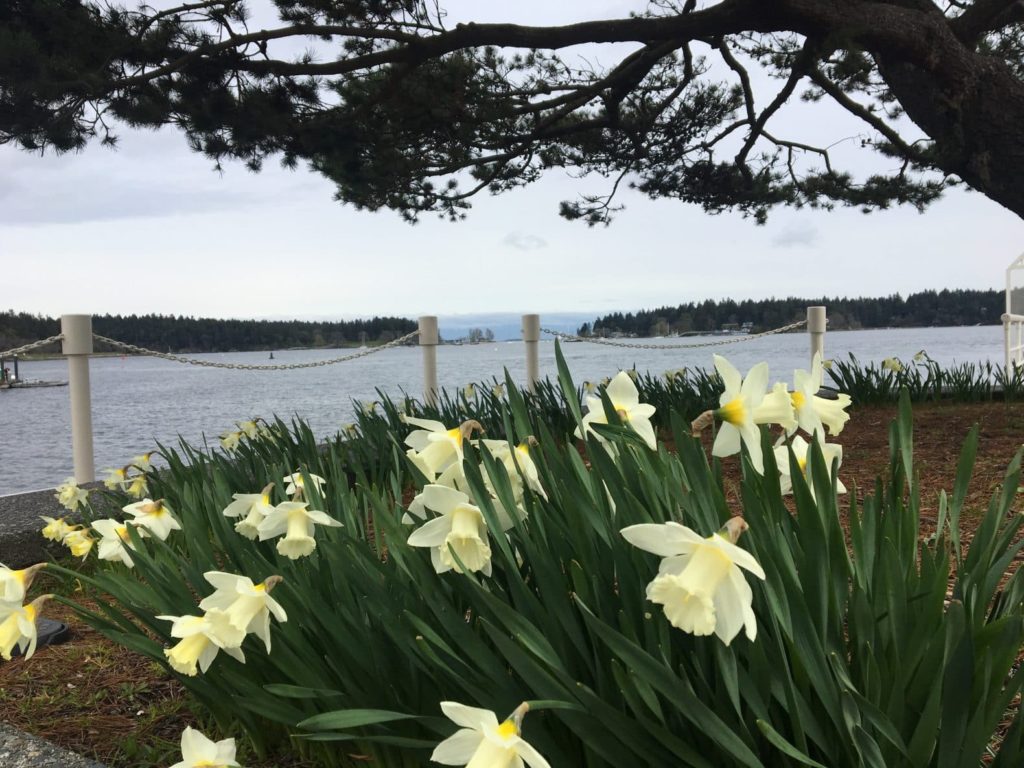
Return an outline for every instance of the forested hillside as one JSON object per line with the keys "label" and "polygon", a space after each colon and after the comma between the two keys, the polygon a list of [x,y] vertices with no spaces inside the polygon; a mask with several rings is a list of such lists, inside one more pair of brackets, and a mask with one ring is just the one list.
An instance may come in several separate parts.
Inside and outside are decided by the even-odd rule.
{"label": "forested hillside", "polygon": [[753,332],[780,327],[806,317],[806,307],[814,305],[826,305],[830,330],[868,328],[951,326],[985,324],[998,324],[1005,307],[1005,294],[998,290],[957,290],[915,292],[905,297],[898,295],[878,298],[841,298],[835,297],[766,299],[755,301],[712,300],[628,313],[613,313],[599,318],[592,324],[585,324],[578,330],[581,335],[610,335],[659,336],[668,334],[720,330],[724,327],[750,324]]}
{"label": "forested hillside", "polygon": [[[103,315],[94,317],[93,330],[100,335],[163,352],[195,352],[269,350],[293,347],[332,347],[389,341],[415,329],[417,323],[406,318],[376,317],[371,319],[333,322],[278,321],[222,319],[153,315]],[[0,313],[0,351],[60,333],[59,319],[8,310]]]}

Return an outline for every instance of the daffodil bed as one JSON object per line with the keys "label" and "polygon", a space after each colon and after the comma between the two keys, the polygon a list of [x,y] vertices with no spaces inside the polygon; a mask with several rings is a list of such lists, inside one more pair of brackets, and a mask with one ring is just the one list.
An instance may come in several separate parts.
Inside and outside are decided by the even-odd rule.
{"label": "daffodil bed", "polygon": [[[100,563],[90,575],[51,565],[49,571],[86,584],[98,601],[80,614],[111,640],[173,672],[199,703],[220,734],[242,735],[257,753],[284,748],[310,764],[514,766],[791,766],[1019,766],[1024,758],[1024,730],[1013,706],[1022,682],[1015,665],[1024,633],[1024,585],[1017,566],[1019,516],[1011,513],[1019,481],[1019,454],[981,514],[969,549],[959,533],[979,434],[968,435],[950,494],[941,494],[926,535],[922,535],[922,498],[938,491],[920,484],[913,465],[912,413],[906,400],[889,432],[890,463],[883,479],[866,493],[841,496],[839,451],[824,433],[841,431],[847,415],[841,406],[816,402],[816,372],[769,392],[767,371],[758,366],[745,377],[719,361],[725,392],[698,424],[721,420],[711,454],[743,453],[732,494],[720,467],[680,413],[659,414],[674,452],[655,439],[650,405],[641,402],[625,373],[588,399],[586,416],[561,360],[560,382],[570,429],[556,429],[511,386],[498,412],[504,441],[477,440],[477,423],[441,424],[408,417],[402,431],[366,418],[356,439],[333,441],[323,450],[306,428],[254,430],[231,454],[164,450],[170,468],[146,479],[153,499],[125,506],[127,522],[92,523]],[[181,766],[234,764],[234,746],[186,729]],[[16,592],[26,574],[1,580],[9,607],[0,638],[28,645],[32,610]],[[572,426],[585,441],[577,451]]]}

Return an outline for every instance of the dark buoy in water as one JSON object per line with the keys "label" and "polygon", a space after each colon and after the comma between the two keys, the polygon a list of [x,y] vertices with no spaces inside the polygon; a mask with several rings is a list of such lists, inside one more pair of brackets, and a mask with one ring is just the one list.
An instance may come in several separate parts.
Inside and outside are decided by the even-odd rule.
{"label": "dark buoy in water", "polygon": [[274,355],[272,351],[271,351],[269,355],[269,359],[273,360],[274,359]]}

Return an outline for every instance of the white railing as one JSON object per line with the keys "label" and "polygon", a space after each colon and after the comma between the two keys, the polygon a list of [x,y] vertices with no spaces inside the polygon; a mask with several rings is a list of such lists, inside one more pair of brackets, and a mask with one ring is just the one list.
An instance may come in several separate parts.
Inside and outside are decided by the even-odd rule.
{"label": "white railing", "polygon": [[[336,364],[379,352],[406,343],[417,337],[423,356],[424,400],[432,406],[437,403],[437,348],[439,344],[438,321],[436,316],[420,316],[417,330],[381,346],[334,359],[297,364],[257,365],[212,362],[158,352],[95,334],[92,329],[92,316],[79,314],[61,316],[61,334],[1,353],[0,357],[16,355],[51,343],[62,342],[62,354],[67,358],[72,432],[72,448],[75,480],[79,483],[92,482],[95,478],[89,364],[95,339],[126,351],[191,365],[242,370],[287,370]],[[826,322],[825,307],[807,307],[807,319],[758,334],[740,335],[721,340],[675,345],[632,344],[588,337],[571,337],[580,340],[638,349],[648,349],[715,346],[742,342],[791,330],[806,324],[809,336],[811,359],[817,354],[824,355],[824,339]],[[527,386],[532,392],[540,377],[538,344],[541,333],[540,316],[536,314],[522,315],[522,334],[526,355]],[[1020,355],[1022,336],[1018,327],[1017,348]],[[548,331],[557,336],[569,335]]]}
{"label": "white railing", "polygon": [[1016,369],[1024,366],[1024,315],[1004,313],[1002,319],[1004,330],[1005,370],[1008,376],[1013,374]]}

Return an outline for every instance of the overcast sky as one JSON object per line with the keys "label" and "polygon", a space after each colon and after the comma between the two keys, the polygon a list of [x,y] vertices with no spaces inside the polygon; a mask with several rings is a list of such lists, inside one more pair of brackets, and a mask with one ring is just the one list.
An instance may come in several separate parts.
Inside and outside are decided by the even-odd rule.
{"label": "overcast sky", "polygon": [[[1024,221],[981,195],[956,190],[922,215],[909,207],[865,216],[854,209],[825,212],[777,210],[763,227],[732,213],[709,217],[699,207],[624,195],[626,209],[609,228],[591,228],[559,218],[558,202],[603,187],[599,180],[578,181],[556,172],[525,190],[477,199],[467,221],[454,225],[428,216],[412,227],[391,212],[357,212],[332,201],[333,184],[307,171],[285,171],[270,161],[260,175],[230,164],[218,175],[208,160],[189,151],[181,134],[168,130],[157,133],[123,130],[116,152],[94,145],[79,155],[38,157],[0,146],[0,307],[39,313],[167,313],[222,317],[339,317],[497,312],[603,312],[674,304],[702,298],[885,294],[926,289],[1001,287],[1006,265],[1024,249]],[[642,7],[640,3],[579,0],[479,4],[452,3],[454,17],[472,7],[477,19],[557,24],[591,15],[609,17]],[[869,132],[830,107],[797,105],[783,115],[781,125],[826,142]],[[605,64],[616,61],[620,49],[591,52]],[[851,149],[848,154],[862,169],[873,165]]]}

